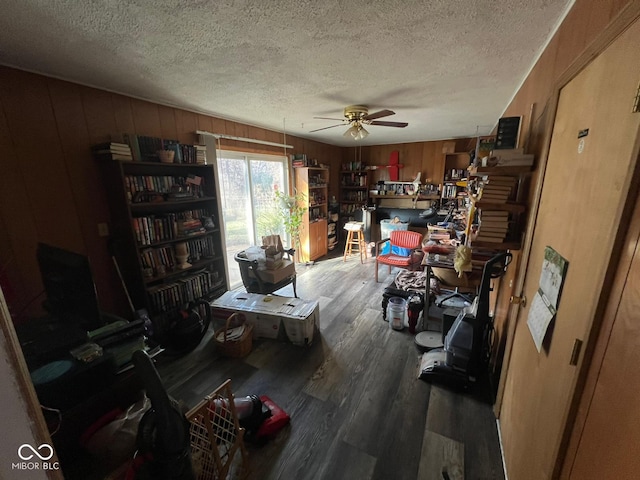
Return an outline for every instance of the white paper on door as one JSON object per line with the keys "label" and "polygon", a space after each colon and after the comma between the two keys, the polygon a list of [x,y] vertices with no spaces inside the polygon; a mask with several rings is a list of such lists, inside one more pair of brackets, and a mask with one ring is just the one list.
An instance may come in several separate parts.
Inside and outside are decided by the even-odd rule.
{"label": "white paper on door", "polygon": [[542,344],[550,323],[556,314],[559,300],[568,265],[568,261],[551,247],[547,246],[545,252],[539,284],[539,288],[535,295],[528,313],[527,324],[531,333],[538,352],[542,350]]}

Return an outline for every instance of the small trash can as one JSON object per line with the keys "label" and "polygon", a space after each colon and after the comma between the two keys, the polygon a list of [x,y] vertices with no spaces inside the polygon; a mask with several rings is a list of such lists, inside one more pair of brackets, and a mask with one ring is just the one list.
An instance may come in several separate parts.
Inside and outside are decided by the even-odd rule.
{"label": "small trash can", "polygon": [[406,299],[399,297],[391,297],[388,304],[387,311],[387,316],[389,323],[390,327],[395,330],[403,330],[405,325],[406,307]]}

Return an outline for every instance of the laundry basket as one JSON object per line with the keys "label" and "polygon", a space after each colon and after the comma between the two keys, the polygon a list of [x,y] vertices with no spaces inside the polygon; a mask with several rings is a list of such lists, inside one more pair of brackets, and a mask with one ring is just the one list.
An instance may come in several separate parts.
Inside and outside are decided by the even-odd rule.
{"label": "laundry basket", "polygon": [[240,427],[234,402],[234,397],[231,387],[231,380],[227,380],[185,415],[190,423],[190,436],[192,464],[196,480],[227,480],[246,479],[249,473],[248,458],[246,450],[243,443],[244,429]]}

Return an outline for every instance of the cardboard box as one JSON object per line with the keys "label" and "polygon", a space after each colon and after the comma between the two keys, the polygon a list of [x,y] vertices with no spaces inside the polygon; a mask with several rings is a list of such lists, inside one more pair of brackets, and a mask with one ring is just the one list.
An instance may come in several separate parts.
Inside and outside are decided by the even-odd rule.
{"label": "cardboard box", "polygon": [[308,302],[300,299],[269,295],[254,294],[238,291],[229,291],[212,302],[212,314],[219,324],[234,312],[240,312],[244,315],[246,322],[253,325],[253,332],[254,338],[287,339],[292,343],[298,345],[308,345],[312,343],[316,331],[319,327],[319,306],[317,301]]}
{"label": "cardboard box", "polygon": [[266,268],[269,270],[273,270],[277,269],[281,267],[283,263],[283,252],[277,252],[273,254],[266,253]]}
{"label": "cardboard box", "polygon": [[260,278],[264,281],[268,283],[277,283],[281,281],[294,274],[295,274],[295,264],[289,260],[283,259],[280,267],[272,270],[268,269],[260,269],[259,272]]}

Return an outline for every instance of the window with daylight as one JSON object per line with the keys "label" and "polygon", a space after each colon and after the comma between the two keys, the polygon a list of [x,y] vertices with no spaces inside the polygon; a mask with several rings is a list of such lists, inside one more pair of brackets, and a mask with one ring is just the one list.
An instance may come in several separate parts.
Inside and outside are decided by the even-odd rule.
{"label": "window with daylight", "polygon": [[220,191],[220,200],[225,232],[227,262],[229,273],[230,287],[234,288],[242,283],[234,256],[238,252],[252,245],[261,245],[263,235],[280,234],[288,243],[275,198],[275,190],[288,191],[288,163],[285,156],[263,155],[217,150],[217,163]]}

